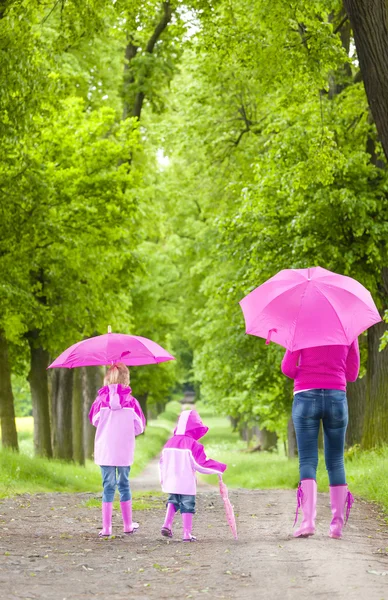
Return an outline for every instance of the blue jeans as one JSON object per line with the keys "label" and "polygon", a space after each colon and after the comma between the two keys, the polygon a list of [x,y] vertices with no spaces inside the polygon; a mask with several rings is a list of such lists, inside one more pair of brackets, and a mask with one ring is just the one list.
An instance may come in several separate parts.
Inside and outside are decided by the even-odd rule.
{"label": "blue jeans", "polygon": [[176,508],[176,510],[180,510],[181,514],[188,513],[195,514],[195,503],[196,499],[195,495],[171,494],[170,494],[168,498],[167,503],[172,503]]}
{"label": "blue jeans", "polygon": [[[102,502],[113,502],[116,488],[116,484],[120,494],[120,501],[123,502],[131,500],[131,494],[129,482],[129,478],[130,466],[123,467],[105,466],[100,466],[102,475],[103,485],[103,491]],[[116,470],[117,468],[118,476],[116,480]]]}
{"label": "blue jeans", "polygon": [[322,419],[324,435],[324,451],[326,467],[328,472],[330,485],[340,485],[346,483],[344,464],[344,455],[345,437],[348,421],[348,409],[345,391],[325,389],[315,389],[295,394],[292,409],[292,416],[296,434],[299,456],[300,479],[316,479],[316,472],[318,464],[318,438],[320,421]]}

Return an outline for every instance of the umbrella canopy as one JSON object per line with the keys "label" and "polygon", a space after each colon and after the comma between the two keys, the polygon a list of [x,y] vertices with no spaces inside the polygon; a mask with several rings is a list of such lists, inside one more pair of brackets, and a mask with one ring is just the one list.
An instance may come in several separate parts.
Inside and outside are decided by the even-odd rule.
{"label": "umbrella canopy", "polygon": [[224,503],[227,521],[229,525],[233,535],[236,540],[238,539],[237,530],[233,507],[229,499],[228,495],[228,491],[227,487],[223,481],[221,475],[219,475],[219,485],[220,493]]}
{"label": "umbrella canopy", "polygon": [[284,269],[247,295],[240,303],[244,315],[247,333],[267,339],[267,344],[271,340],[292,351],[300,349],[325,345],[350,345],[360,333],[381,320],[380,316],[369,291],[355,279],[334,273],[320,267],[305,269]]}
{"label": "umbrella canopy", "polygon": [[107,365],[121,362],[129,366],[134,366],[152,364],[175,360],[175,358],[155,342],[143,337],[116,333],[109,333],[83,340],[73,345],[63,352],[48,368],[60,367],[65,368],[70,368],[86,366]]}

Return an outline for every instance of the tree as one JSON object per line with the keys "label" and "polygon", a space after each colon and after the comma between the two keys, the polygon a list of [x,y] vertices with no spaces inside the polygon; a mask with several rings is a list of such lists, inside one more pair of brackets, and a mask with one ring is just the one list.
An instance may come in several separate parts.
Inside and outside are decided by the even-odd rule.
{"label": "tree", "polygon": [[4,331],[0,331],[0,407],[1,429],[1,436],[2,446],[18,451],[18,444],[17,433],[15,425],[15,421],[14,404],[11,381],[11,372],[9,367],[8,354],[8,346],[6,337]]}
{"label": "tree", "polygon": [[366,285],[378,300],[386,257],[387,213],[385,174],[370,160],[370,139],[379,155],[375,130],[368,117],[368,106],[349,41],[349,33],[339,2],[299,3],[297,8],[278,2],[256,2],[252,8],[242,1],[231,4],[221,2],[208,18],[203,19],[193,47],[197,53],[186,54],[182,75],[173,82],[174,96],[162,135],[164,150],[171,160],[165,176],[171,180],[167,213],[175,226],[170,239],[178,230],[189,276],[181,282],[188,287],[185,300],[190,309],[195,296],[194,308],[185,327],[194,351],[194,369],[201,386],[201,393],[223,410],[273,419],[274,428],[289,414],[291,393],[280,388],[281,378],[272,365],[281,358],[272,356],[267,368],[268,354],[259,352],[260,340],[245,342],[237,300],[281,268],[318,264],[356,277]]}
{"label": "tree", "polygon": [[369,105],[386,158],[388,160],[388,126],[386,117],[388,110],[388,31],[387,26],[388,16],[386,0],[344,0],[344,5],[349,17],[351,24],[362,76]]}

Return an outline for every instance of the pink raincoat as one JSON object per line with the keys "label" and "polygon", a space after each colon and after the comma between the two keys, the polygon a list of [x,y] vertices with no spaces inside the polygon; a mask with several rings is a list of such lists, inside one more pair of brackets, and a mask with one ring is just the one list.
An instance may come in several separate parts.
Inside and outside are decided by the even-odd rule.
{"label": "pink raincoat", "polygon": [[166,493],[173,494],[196,495],[196,471],[206,474],[221,474],[226,470],[227,465],[207,458],[202,444],[197,441],[207,433],[208,427],[204,426],[196,410],[186,410],[181,413],[177,426],[174,431],[174,435],[165,444],[160,461],[160,477],[162,489]]}
{"label": "pink raincoat", "polygon": [[98,395],[91,408],[89,415],[89,420],[97,429],[95,438],[94,455],[95,463],[102,466],[129,466],[134,462],[135,436],[144,432],[146,420],[138,402],[131,394],[131,388],[116,384],[111,384],[100,389]]}

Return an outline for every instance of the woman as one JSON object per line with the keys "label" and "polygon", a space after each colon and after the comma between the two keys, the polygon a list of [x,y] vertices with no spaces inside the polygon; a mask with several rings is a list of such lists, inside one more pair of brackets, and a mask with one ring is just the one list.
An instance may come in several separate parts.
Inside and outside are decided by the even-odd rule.
{"label": "woman", "polygon": [[282,372],[294,380],[294,398],[292,410],[292,416],[296,434],[299,456],[300,481],[297,496],[297,521],[298,507],[302,507],[303,517],[301,525],[294,533],[294,537],[306,537],[315,534],[315,525],[317,494],[316,473],[318,462],[318,438],[320,422],[322,419],[324,434],[324,444],[325,462],[329,477],[331,510],[333,516],[330,527],[329,536],[333,538],[341,538],[344,524],[345,503],[347,506],[346,521],[353,500],[346,483],[344,464],[345,435],[348,422],[348,411],[346,393],[346,381],[356,381],[359,372],[360,360],[357,338],[350,346],[337,345],[308,348],[292,352],[287,349],[282,362]]}

